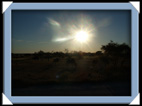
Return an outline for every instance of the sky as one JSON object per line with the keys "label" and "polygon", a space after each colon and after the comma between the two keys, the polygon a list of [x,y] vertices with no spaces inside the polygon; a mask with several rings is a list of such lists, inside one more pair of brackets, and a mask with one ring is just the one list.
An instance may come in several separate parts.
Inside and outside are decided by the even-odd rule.
{"label": "sky", "polygon": [[120,43],[125,43],[131,46],[131,11],[127,10],[72,10],[13,10],[12,13],[12,53],[32,53],[37,52],[41,50],[45,52],[52,52],[61,51],[63,52],[66,48],[70,51],[74,51],[93,52],[100,51],[101,46],[106,44],[110,42],[110,40],[122,44]]}

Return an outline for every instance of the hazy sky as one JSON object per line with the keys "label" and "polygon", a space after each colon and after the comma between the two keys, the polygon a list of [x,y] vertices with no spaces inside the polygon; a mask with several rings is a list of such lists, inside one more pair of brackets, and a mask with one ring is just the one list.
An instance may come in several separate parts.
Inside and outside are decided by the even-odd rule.
{"label": "hazy sky", "polygon": [[[39,11],[35,10],[29,11],[17,10],[13,10],[12,13],[12,52],[15,53],[33,53],[42,50],[46,52],[57,51],[64,51],[65,49],[69,49],[69,51],[76,51],[95,52],[99,50],[100,50],[101,46],[106,44],[112,40],[115,42],[119,43],[123,43],[123,42],[129,45],[131,45],[131,11],[127,11],[123,10],[121,11],[111,10],[103,10],[105,11],[99,10],[90,10],[86,11],[82,10],[49,10]],[[84,42],[80,42],[76,39],[76,35],[79,31],[83,31],[87,33],[87,40]]]}

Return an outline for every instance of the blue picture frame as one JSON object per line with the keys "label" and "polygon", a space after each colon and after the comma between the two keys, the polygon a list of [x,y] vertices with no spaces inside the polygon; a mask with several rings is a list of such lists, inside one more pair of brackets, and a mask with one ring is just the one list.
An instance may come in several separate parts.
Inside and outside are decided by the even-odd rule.
{"label": "blue picture frame", "polygon": [[[139,39],[138,35],[139,29],[139,13],[134,7],[131,3],[11,3],[11,5],[3,12],[4,24],[4,83],[4,89],[3,94],[10,100],[12,104],[61,104],[103,104],[113,104],[130,104],[135,98],[139,93],[139,72],[138,61],[139,43]],[[11,16],[12,10],[131,10],[131,45],[132,51],[131,49],[132,56],[131,60],[132,58],[131,65],[132,63],[131,70],[131,96],[51,96],[12,96],[11,93]]]}

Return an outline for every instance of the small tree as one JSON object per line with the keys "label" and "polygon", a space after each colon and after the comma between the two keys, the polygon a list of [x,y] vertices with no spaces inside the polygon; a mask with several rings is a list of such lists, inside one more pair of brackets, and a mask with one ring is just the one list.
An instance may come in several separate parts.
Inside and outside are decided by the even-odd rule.
{"label": "small tree", "polygon": [[41,50],[36,54],[41,58],[43,58],[45,53]]}
{"label": "small tree", "polygon": [[131,50],[129,46],[124,43],[123,44],[119,44],[112,41],[109,41],[111,42],[106,45],[102,45],[101,50],[104,51],[105,54],[112,56],[118,56],[127,55],[131,53]]}
{"label": "small tree", "polygon": [[45,53],[41,50],[37,53],[39,54],[43,54]]}
{"label": "small tree", "polygon": [[103,54],[102,51],[98,51],[94,54],[98,55],[102,55]]}

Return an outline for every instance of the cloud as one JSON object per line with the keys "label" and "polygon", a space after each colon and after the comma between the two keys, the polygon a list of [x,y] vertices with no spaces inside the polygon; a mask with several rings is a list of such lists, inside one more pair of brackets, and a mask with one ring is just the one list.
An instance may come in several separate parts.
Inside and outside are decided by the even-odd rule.
{"label": "cloud", "polygon": [[60,26],[60,23],[52,19],[48,18],[49,23],[52,25],[56,26]]}
{"label": "cloud", "polygon": [[71,37],[67,36],[69,37],[59,38],[52,40],[55,42],[62,42],[67,41],[73,39],[73,37],[69,36]]}
{"label": "cloud", "polygon": [[60,23],[50,18],[46,17],[46,19],[42,26],[41,25],[40,31],[43,32],[44,32],[51,29],[54,30],[55,30],[59,29],[61,25],[60,24]]}

